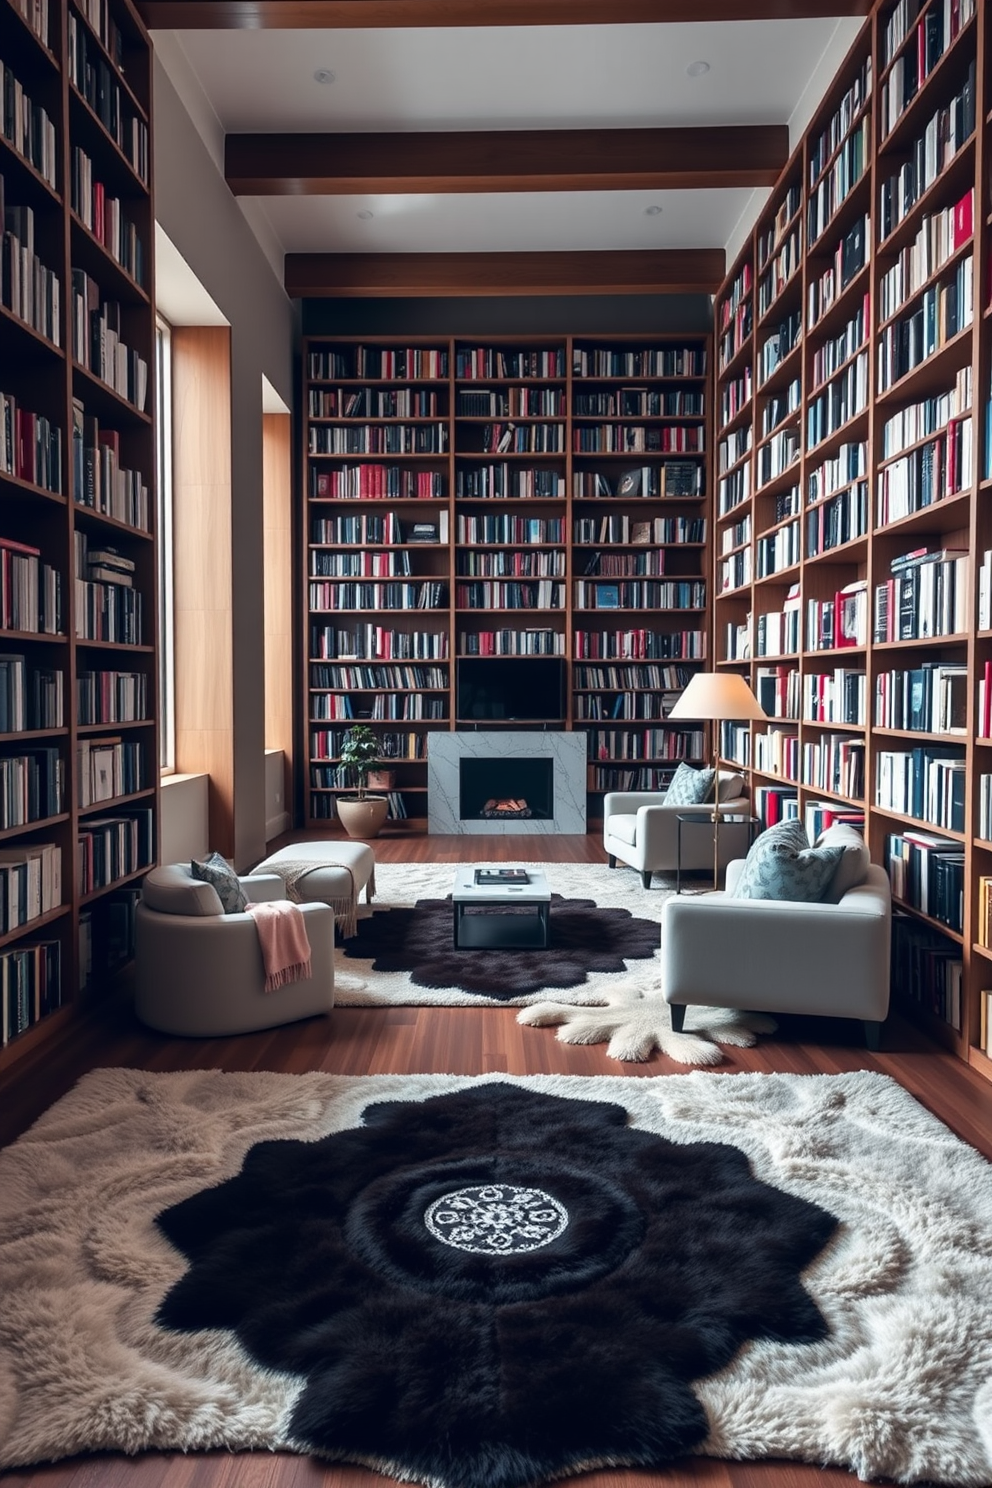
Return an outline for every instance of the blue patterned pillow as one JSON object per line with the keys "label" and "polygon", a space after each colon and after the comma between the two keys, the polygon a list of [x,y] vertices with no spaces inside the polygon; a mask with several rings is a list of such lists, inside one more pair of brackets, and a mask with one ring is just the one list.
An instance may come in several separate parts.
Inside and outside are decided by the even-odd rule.
{"label": "blue patterned pillow", "polygon": [[202,862],[195,860],[191,861],[191,872],[194,877],[211,884],[219,895],[224,914],[240,913],[244,911],[248,902],[247,896],[237,876],[226,860],[219,853],[215,852]]}
{"label": "blue patterned pillow", "polygon": [[776,824],[760,834],[749,851],[734,893],[735,898],[800,902],[819,902],[825,897],[844,851],[842,845],[811,848],[803,824],[795,819]]}
{"label": "blue patterned pillow", "polygon": [[665,806],[690,806],[704,803],[711,797],[715,771],[711,768],[694,769],[682,761],[679,765],[665,794]]}

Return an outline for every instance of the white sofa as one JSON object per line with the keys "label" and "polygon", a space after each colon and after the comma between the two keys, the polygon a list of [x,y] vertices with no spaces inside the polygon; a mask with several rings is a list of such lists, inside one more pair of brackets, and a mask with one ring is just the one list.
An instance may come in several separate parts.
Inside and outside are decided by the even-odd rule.
{"label": "white sofa", "polygon": [[[712,803],[699,806],[667,805],[664,792],[612,792],[605,795],[603,845],[613,869],[618,859],[641,872],[644,887],[649,889],[654,872],[673,874],[677,868],[678,814],[712,811]],[[683,826],[681,872],[707,871],[712,875],[714,859],[712,832],[708,825]],[[747,814],[750,809],[741,775],[728,771],[720,771],[718,777],[718,810],[721,815]],[[746,824],[736,828],[722,827],[719,832],[719,864],[722,869],[748,845]]]}
{"label": "white sofa", "polygon": [[728,866],[726,892],[671,898],[663,905],[661,941],[663,997],[670,1004],[673,1028],[682,1029],[686,1006],[721,1006],[767,1012],[825,1015],[862,1020],[869,1048],[878,1049],[880,1026],[889,1011],[892,895],[885,870],[872,864],[863,882],[847,890],[836,903],[805,903],[731,898],[743,867],[743,859]]}
{"label": "white sofa", "polygon": [[[136,1013],[144,1024],[167,1033],[198,1037],[243,1033],[276,1026],[330,1011],[334,998],[334,913],[328,905],[316,903],[301,904],[311,949],[311,977],[267,992],[256,923],[248,913],[224,914],[215,887],[193,877],[187,864],[155,868],[146,875],[136,913]],[[250,902],[282,900],[287,896],[281,877],[255,875],[240,879]]]}

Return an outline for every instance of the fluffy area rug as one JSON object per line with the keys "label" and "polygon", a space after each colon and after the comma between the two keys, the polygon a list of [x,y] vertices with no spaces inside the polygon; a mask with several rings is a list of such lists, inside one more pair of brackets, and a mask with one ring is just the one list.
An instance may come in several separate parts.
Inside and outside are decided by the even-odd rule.
{"label": "fluffy area rug", "polygon": [[992,1479],[992,1168],[883,1075],[689,1075],[660,1078],[340,1076],[102,1070],[88,1076],[0,1158],[0,1467],[13,1467],[91,1450],[278,1449],[361,1464],[435,1488],[523,1488],[601,1465],[659,1470],[688,1452],[735,1459],[787,1458],[848,1467],[862,1477],[985,1488]]}

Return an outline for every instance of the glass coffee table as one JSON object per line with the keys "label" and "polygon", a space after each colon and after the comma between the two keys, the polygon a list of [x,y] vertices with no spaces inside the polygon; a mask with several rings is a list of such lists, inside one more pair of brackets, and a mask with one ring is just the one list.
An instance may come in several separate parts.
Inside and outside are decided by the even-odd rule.
{"label": "glass coffee table", "polygon": [[453,943],[455,948],[516,949],[544,949],[548,944],[551,891],[544,872],[538,869],[527,868],[527,882],[478,883],[474,866],[459,866],[456,871],[452,894],[453,918]]}

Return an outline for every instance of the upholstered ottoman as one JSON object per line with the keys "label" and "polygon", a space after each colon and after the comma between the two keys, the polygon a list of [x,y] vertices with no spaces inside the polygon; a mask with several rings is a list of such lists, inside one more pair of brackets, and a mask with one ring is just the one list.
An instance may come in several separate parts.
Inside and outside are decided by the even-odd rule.
{"label": "upholstered ottoman", "polygon": [[336,924],[343,938],[356,934],[359,895],[364,888],[367,903],[371,903],[375,892],[375,860],[373,851],[366,843],[346,841],[311,841],[292,844],[273,853],[252,870],[252,874],[278,875],[285,881],[288,897],[298,902],[319,902],[329,905],[334,911]]}

